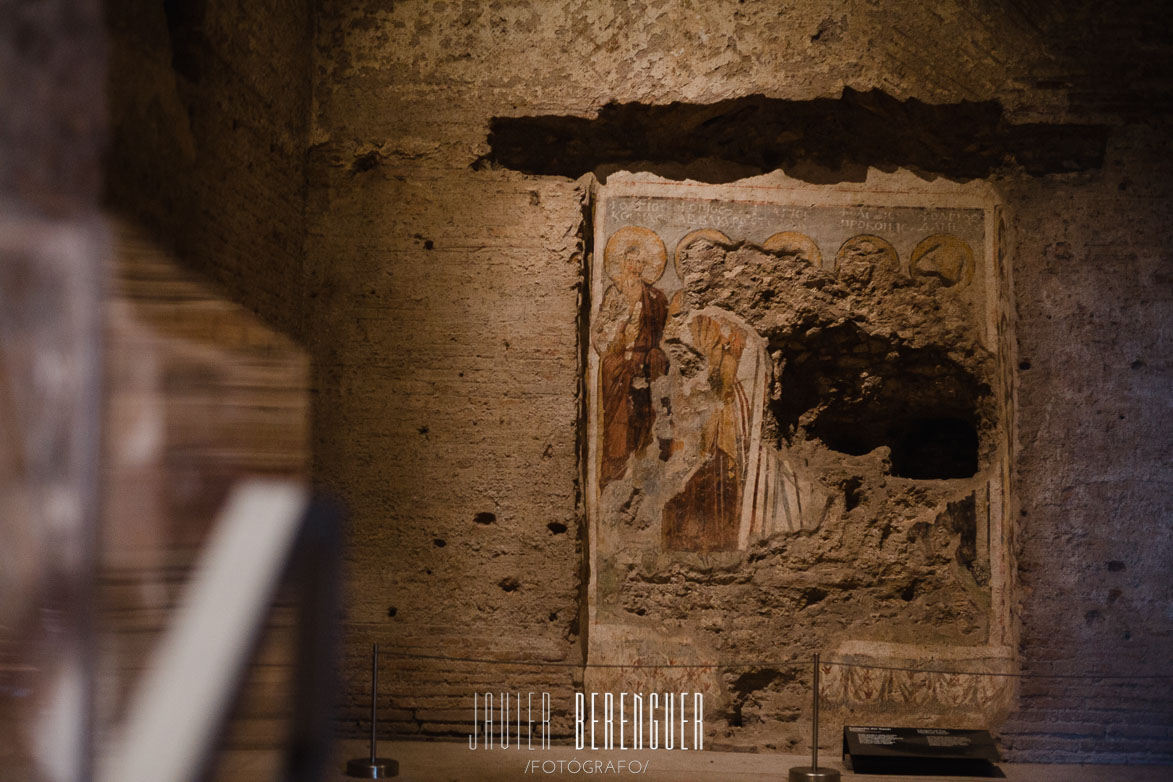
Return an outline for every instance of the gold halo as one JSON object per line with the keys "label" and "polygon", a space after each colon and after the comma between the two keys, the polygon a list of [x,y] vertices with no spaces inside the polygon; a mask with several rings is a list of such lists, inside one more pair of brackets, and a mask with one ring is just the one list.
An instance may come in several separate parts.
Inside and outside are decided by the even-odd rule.
{"label": "gold halo", "polygon": [[767,238],[762,246],[764,249],[796,256],[807,261],[817,268],[821,266],[821,254],[817,245],[809,236],[800,232],[792,231],[782,231],[774,234]]}
{"label": "gold halo", "polygon": [[912,277],[925,277],[934,276],[944,281],[948,287],[959,283],[968,284],[973,278],[975,262],[974,254],[971,247],[964,241],[950,234],[936,234],[927,237],[917,244],[911,255],[909,272]]}
{"label": "gold halo", "polygon": [[729,237],[719,230],[708,228],[694,230],[687,234],[677,243],[674,253],[674,267],[682,283],[684,276],[681,263],[683,253],[695,240],[704,239],[716,244],[731,244]]}
{"label": "gold halo", "polygon": [[664,243],[656,233],[646,228],[638,226],[627,226],[616,231],[607,242],[604,252],[604,269],[608,277],[615,281],[620,270],[621,259],[633,249],[640,253],[642,262],[640,276],[647,283],[653,283],[661,277],[666,263],[666,249]]}
{"label": "gold halo", "polygon": [[845,259],[850,255],[860,255],[869,256],[880,255],[889,257],[897,263],[899,259],[897,252],[891,243],[879,236],[868,234],[860,234],[847,239],[841,246],[836,255],[834,267],[837,271]]}

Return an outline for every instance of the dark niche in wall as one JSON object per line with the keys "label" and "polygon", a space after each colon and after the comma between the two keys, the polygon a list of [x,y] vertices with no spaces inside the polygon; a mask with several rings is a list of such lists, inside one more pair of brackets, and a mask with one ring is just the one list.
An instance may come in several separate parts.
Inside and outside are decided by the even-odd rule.
{"label": "dark niche in wall", "polygon": [[488,138],[490,149],[473,167],[504,167],[532,174],[577,177],[590,171],[602,176],[619,169],[647,171],[671,178],[723,183],[781,168],[794,177],[811,182],[864,181],[869,166],[889,171],[901,168],[962,180],[982,178],[1001,168],[1018,168],[1034,176],[1098,169],[1103,164],[1108,128],[1103,125],[1007,123],[1001,104],[995,100],[932,105],[916,99],[900,100],[880,90],[861,92],[846,88],[838,98],[787,100],[754,95],[707,104],[674,102],[669,104],[610,103],[593,118],[552,115],[492,118]]}
{"label": "dark niche in wall", "polygon": [[964,478],[973,476],[978,471],[978,434],[972,422],[959,418],[918,418],[899,422],[892,427],[892,475],[918,479],[931,479]]}
{"label": "dark niche in wall", "polygon": [[940,346],[910,348],[884,336],[870,334],[856,323],[848,323],[818,330],[816,335],[771,346],[777,362],[780,392],[771,405],[781,439],[790,442],[803,435],[818,439],[831,450],[851,455],[862,455],[884,446],[890,450],[890,475],[918,479],[972,478],[979,466],[978,406],[992,391]]}

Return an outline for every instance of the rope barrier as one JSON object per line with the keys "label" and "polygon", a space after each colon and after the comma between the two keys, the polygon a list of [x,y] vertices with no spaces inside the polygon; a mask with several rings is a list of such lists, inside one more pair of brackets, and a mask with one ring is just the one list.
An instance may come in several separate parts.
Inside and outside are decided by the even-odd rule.
{"label": "rope barrier", "polygon": [[[800,660],[780,662],[762,661],[753,662],[636,664],[610,663],[573,663],[550,661],[503,660],[497,659],[429,654],[401,651],[384,651],[379,653],[386,657],[495,665],[528,667],[630,669],[696,669],[787,668],[804,669],[810,665],[810,660]],[[1101,673],[1056,674],[977,671],[963,671],[879,665],[836,660],[821,659],[821,665],[925,674],[969,676],[982,676],[1029,679],[1140,680],[1173,680],[1173,674],[1123,674]]]}

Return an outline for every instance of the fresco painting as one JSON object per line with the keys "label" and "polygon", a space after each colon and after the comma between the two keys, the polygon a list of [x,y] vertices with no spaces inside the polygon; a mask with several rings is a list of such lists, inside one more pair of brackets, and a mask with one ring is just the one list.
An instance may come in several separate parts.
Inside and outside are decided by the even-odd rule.
{"label": "fresco painting", "polygon": [[[974,239],[981,240],[979,215],[965,216],[966,238],[940,232],[910,239],[918,219],[887,222],[906,246],[907,261],[885,235],[850,231],[857,226],[885,226],[884,221],[849,219],[850,209],[777,206],[771,223],[769,205],[749,204],[732,209],[718,202],[669,203],[675,224],[664,225],[667,208],[646,198],[611,204],[605,215],[602,261],[592,279],[598,304],[592,311],[590,335],[598,366],[587,393],[593,398],[594,471],[590,486],[597,517],[607,514],[606,487],[623,478],[659,506],[652,513],[659,526],[658,544],[665,551],[703,552],[743,550],[756,539],[817,528],[835,510],[836,501],[790,459],[783,444],[762,438],[763,414],[767,401],[770,367],[765,340],[738,315],[715,306],[691,313],[684,306],[683,256],[697,241],[726,246],[755,239],[764,250],[798,258],[820,269],[829,257],[832,272],[848,261],[896,262],[911,275],[937,278],[944,285],[968,285],[974,278]],[[702,224],[708,222],[739,227],[744,234]],[[675,240],[672,265],[667,264],[667,243]],[[799,228],[820,229],[820,242]],[[686,365],[674,365],[673,354],[687,358]],[[941,224],[923,219],[924,231]]]}
{"label": "fresco painting", "polygon": [[[1001,312],[990,247],[994,211],[986,194],[945,197],[798,187],[707,186],[635,179],[595,190],[586,336],[584,495],[589,544],[588,659],[585,687],[605,688],[634,677],[647,689],[686,686],[736,715],[766,705],[743,703],[737,670],[722,668],[731,648],[754,648],[762,659],[793,659],[806,639],[835,655],[884,664],[954,654],[1002,670],[1009,662],[1003,479],[1006,443],[995,423],[977,473],[955,483],[901,478],[874,444],[859,453],[834,447],[808,422],[782,419],[791,394],[809,377],[809,399],[791,404],[804,416],[829,397],[847,401],[871,388],[907,387],[915,401],[952,346],[931,340],[961,338],[974,378],[994,389],[1002,341],[994,313]],[[834,668],[826,671],[826,697],[833,707],[974,709],[978,696],[969,680],[935,682],[929,689],[903,675]],[[920,615],[948,604],[953,612],[931,643],[861,607],[845,607],[860,590],[900,601]],[[910,560],[886,574],[860,565],[893,544]],[[799,697],[784,680],[768,677],[772,709]],[[969,530],[949,509],[970,495],[979,498]],[[973,556],[957,561],[952,548],[963,533],[972,539]],[[918,575],[932,562],[933,583]]]}

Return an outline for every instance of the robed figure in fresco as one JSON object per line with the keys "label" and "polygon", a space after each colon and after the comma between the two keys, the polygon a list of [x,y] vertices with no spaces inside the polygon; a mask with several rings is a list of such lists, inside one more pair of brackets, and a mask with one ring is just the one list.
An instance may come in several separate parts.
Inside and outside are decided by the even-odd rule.
{"label": "robed figure in fresco", "polygon": [[[678,344],[700,360],[701,372],[674,374],[668,386],[673,422],[672,460],[664,466],[678,487],[662,508],[661,528],[663,549],[698,552],[744,550],[750,542],[778,533],[817,528],[833,509],[834,501],[800,460],[788,453],[784,444],[763,437],[763,418],[767,405],[771,368],[765,341],[747,321],[716,305],[690,312],[671,306],[666,343]],[[817,267],[822,261],[817,245],[804,234],[788,230],[771,235],[763,246],[772,251],[793,256]],[[675,254],[678,278],[687,279],[693,262],[704,262],[704,254],[689,254],[696,241],[728,246],[730,239],[715,229],[698,229],[682,237]]]}
{"label": "robed figure in fresco", "polygon": [[688,328],[692,343],[705,359],[708,385],[702,393],[708,397],[708,416],[702,425],[700,441],[701,464],[687,480],[682,490],[665,505],[663,516],[663,538],[666,549],[700,551],[733,550],[738,548],[742,514],[743,495],[751,431],[751,401],[738,375],[743,352],[746,347],[747,331],[727,319],[698,312],[689,319]]}
{"label": "robed figure in fresco", "polygon": [[[683,327],[668,337],[686,343],[702,360],[703,371],[671,391],[673,415],[680,419],[675,431],[688,442],[678,455],[690,466],[678,490],[664,505],[662,517],[662,543],[666,550],[701,552],[744,550],[750,542],[778,533],[815,529],[835,510],[835,499],[784,445],[762,437],[762,418],[766,407],[770,367],[765,342],[748,323],[730,312],[711,307],[681,315]],[[690,437],[684,430],[699,426],[699,437]]]}
{"label": "robed figure in fresco", "polygon": [[[598,355],[598,491],[628,475],[635,464],[643,465],[637,479],[659,518],[663,550],[699,552],[744,550],[750,542],[778,532],[816,528],[831,509],[825,492],[778,444],[762,440],[762,421],[770,373],[765,341],[745,320],[715,305],[686,312],[680,290],[671,301],[657,285],[664,273],[668,254],[657,233],[635,225],[615,230],[604,247],[603,268],[608,281],[592,323],[592,344]],[[728,244],[727,237],[714,229],[700,229],[685,236],[676,251],[676,277],[685,279],[688,260],[681,252],[701,238],[711,244]],[[643,458],[655,439],[660,442],[656,458]],[[678,351],[682,360],[669,363],[668,349]]]}
{"label": "robed figure in fresco", "polygon": [[668,313],[667,296],[653,285],[662,275],[667,260],[663,241],[652,231],[634,225],[616,230],[607,243],[604,254],[604,269],[612,283],[606,290],[596,323],[594,345],[601,347],[600,368],[602,414],[602,441],[599,489],[626,473],[630,457],[643,451],[651,442],[655,418],[650,385],[668,371],[668,358],[660,346]]}

